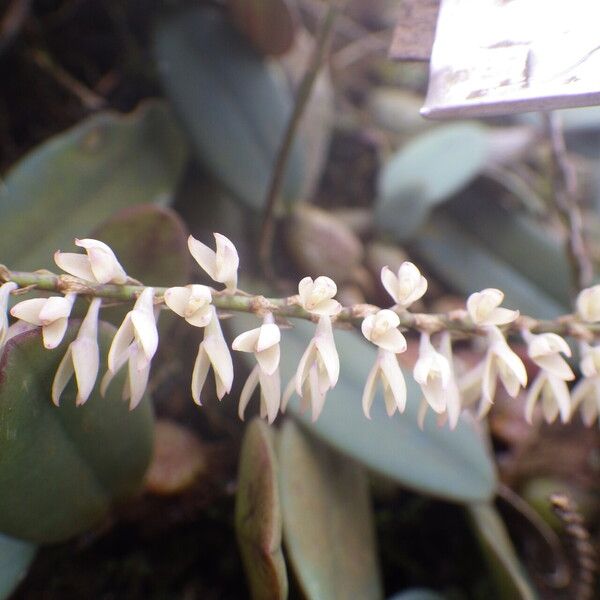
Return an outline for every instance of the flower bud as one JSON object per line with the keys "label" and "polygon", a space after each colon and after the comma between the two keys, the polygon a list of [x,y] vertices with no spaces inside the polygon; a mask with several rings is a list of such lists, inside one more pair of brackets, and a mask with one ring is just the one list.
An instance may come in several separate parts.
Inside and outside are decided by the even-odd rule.
{"label": "flower bud", "polygon": [[367,316],[362,322],[361,329],[364,336],[370,341],[382,349],[390,351],[395,354],[404,352],[407,348],[406,340],[404,336],[398,329],[400,321],[398,315],[391,310],[384,309],[377,312],[376,314]]}
{"label": "flower bud", "polygon": [[128,280],[127,276],[111,248],[106,244],[100,241],[92,239],[76,239],[74,244],[86,250],[87,256],[73,253],[68,253],[57,251],[54,256],[55,264],[64,271],[85,281],[95,284],[104,284],[108,283],[123,284]]}
{"label": "flower bud", "polygon": [[400,266],[396,276],[386,265],[381,272],[381,280],[386,290],[394,300],[398,304],[406,308],[419,299],[424,295],[427,289],[427,281],[421,274],[418,268],[411,262],[406,261]]}
{"label": "flower bud", "polygon": [[471,294],[467,300],[467,310],[474,324],[481,326],[488,326],[492,325],[497,326],[504,325],[512,322],[517,319],[520,312],[499,307],[504,298],[504,293],[500,290],[492,288],[488,288],[476,293]]}
{"label": "flower bud", "polygon": [[341,304],[332,298],[337,294],[337,287],[334,281],[328,277],[324,276],[319,276],[314,280],[310,277],[306,277],[301,280],[298,287],[301,306],[310,313],[323,316],[324,315],[331,316],[337,314],[341,309]]}
{"label": "flower bud", "polygon": [[576,302],[577,310],[582,319],[587,322],[594,323],[600,321],[600,285],[595,285],[595,286],[588,288],[582,290],[579,294]]}

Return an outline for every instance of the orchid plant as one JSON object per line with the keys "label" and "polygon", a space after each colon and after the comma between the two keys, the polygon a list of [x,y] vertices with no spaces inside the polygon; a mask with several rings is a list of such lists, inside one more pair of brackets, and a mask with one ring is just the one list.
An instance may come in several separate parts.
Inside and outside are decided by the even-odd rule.
{"label": "orchid plant", "polygon": [[[231,392],[235,373],[229,346],[221,326],[219,310],[252,312],[262,319],[262,325],[238,336],[230,345],[233,350],[255,354],[256,364],[242,389],[238,407],[241,419],[255,390],[260,388],[260,414],[272,423],[295,393],[301,398],[301,409],[311,411],[313,421],[319,418],[329,392],[338,382],[340,367],[334,333],[336,323],[350,323],[360,328],[364,337],[378,349],[376,360],[364,386],[362,406],[367,419],[380,381],[388,416],[404,411],[408,400],[404,375],[397,356],[408,349],[403,331],[414,329],[420,333],[419,353],[412,375],[422,391],[420,424],[429,408],[437,414],[440,425],[457,426],[461,411],[478,402],[478,417],[484,417],[493,405],[498,380],[513,399],[528,385],[528,373],[522,359],[509,345],[507,333],[520,333],[531,360],[539,370],[527,392],[524,418],[532,423],[535,405],[540,401],[546,422],[568,422],[578,408],[585,423],[591,425],[600,414],[600,348],[591,344],[594,324],[600,322],[600,285],[582,290],[577,299],[577,314],[551,321],[538,321],[501,306],[505,296],[499,289],[486,289],[469,295],[465,309],[444,316],[413,313],[408,309],[427,292],[427,281],[414,263],[404,262],[396,273],[384,266],[380,280],[394,303],[386,309],[364,304],[344,308],[335,298],[338,289],[331,277],[303,278],[299,283],[297,296],[269,299],[250,295],[237,288],[239,259],[235,245],[222,234],[215,233],[215,251],[190,235],[187,246],[200,267],[225,289],[219,290],[196,284],[165,289],[142,286],[128,277],[113,251],[101,241],[88,239],[74,241],[86,254],[55,252],[55,262],[67,275],[0,271],[5,281],[0,288],[0,344],[4,344],[22,330],[40,327],[45,348],[56,348],[62,341],[76,296],[92,296],[88,311],[59,366],[52,387],[52,401],[59,406],[61,394],[74,374],[77,388],[76,404],[85,404],[99,377],[98,321],[103,302],[109,297],[136,300],[115,334],[108,356],[108,371],[101,376],[101,394],[105,394],[117,373],[126,366],[127,374],[123,396],[132,411],[140,403],[148,383],[152,360],[159,345],[157,322],[161,312],[168,309],[193,326],[204,330],[191,378],[190,394],[196,404],[202,405],[202,390],[212,367],[218,399]],[[305,318],[317,323],[314,334],[299,363],[295,374],[283,391],[279,371],[281,330],[279,321],[286,317]],[[484,359],[470,371],[459,376],[452,352],[453,334],[479,336],[485,343]],[[571,393],[568,383],[576,377],[564,357],[571,357],[571,350],[561,332],[580,339],[582,353],[581,370],[583,377]],[[10,325],[7,315],[10,295],[31,287],[60,293],[48,298],[33,298],[16,303],[9,312],[17,320]]]}

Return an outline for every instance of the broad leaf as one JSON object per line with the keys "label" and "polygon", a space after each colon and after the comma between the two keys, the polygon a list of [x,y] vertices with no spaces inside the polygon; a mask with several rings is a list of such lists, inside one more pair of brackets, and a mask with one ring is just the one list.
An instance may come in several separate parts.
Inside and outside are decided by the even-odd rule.
{"label": "broad leaf", "polygon": [[466,295],[488,287],[499,288],[505,293],[504,306],[520,310],[525,314],[532,315],[538,318],[552,318],[564,312],[563,306],[509,264],[486,249],[483,242],[466,231],[454,220],[439,214],[432,217],[412,244],[414,251],[437,277],[456,291]]}
{"label": "broad leaf", "polygon": [[535,600],[537,594],[529,583],[513,547],[502,520],[494,506],[487,504],[470,504],[468,508],[475,530],[489,563],[491,574],[497,585],[500,598],[504,600]]}
{"label": "broad leaf", "polygon": [[[159,71],[166,90],[192,140],[198,160],[239,199],[256,210],[263,204],[274,163],[292,107],[292,96],[272,67],[256,53],[221,13],[213,9],[195,7],[178,13],[159,24],[155,38],[155,54]],[[304,171],[302,154],[298,145],[292,151],[282,190],[284,200],[294,200],[300,192]]]}
{"label": "broad leaf", "polygon": [[128,275],[142,281],[145,285],[169,287],[188,284],[192,262],[187,243],[188,232],[185,224],[179,216],[171,209],[148,204],[144,204],[122,210],[100,225],[93,233],[94,237],[108,244],[114,251]]}
{"label": "broad leaf", "polygon": [[[417,426],[417,415],[422,395],[409,370],[404,370],[408,393],[407,409],[404,414],[387,417],[381,396],[376,397],[369,421],[364,415],[361,405],[363,387],[376,356],[375,348],[353,332],[336,330],[335,335],[341,366],[340,378],[336,387],[328,393],[324,410],[316,423],[312,423],[308,414],[302,417],[303,422],[317,435],[335,447],[379,473],[420,492],[461,502],[489,499],[494,494],[496,483],[494,466],[476,427],[469,419],[462,418],[454,431],[436,426],[432,413],[426,420],[424,432]],[[281,369],[284,386],[295,373],[298,363],[315,330],[314,324],[294,320],[294,328],[282,334]],[[255,318],[239,315],[230,320],[230,327],[236,335],[258,325]],[[291,410],[296,412],[296,402],[292,401]]]}
{"label": "broad leaf", "polygon": [[378,564],[373,521],[368,482],[364,469],[300,429],[293,420],[287,420],[283,427],[279,450],[281,469],[280,487],[284,524],[284,537],[286,549],[300,585],[307,600],[319,600],[325,598],[360,598],[364,600],[377,600],[383,597]]}
{"label": "broad leaf", "polygon": [[432,208],[464,187],[481,172],[489,156],[490,149],[487,131],[484,127],[476,124],[464,123],[439,127],[421,134],[398,151],[383,167],[380,173],[378,185],[378,198],[376,206],[376,221],[382,229],[391,233],[399,240],[409,239],[425,221]]}
{"label": "broad leaf", "polygon": [[186,158],[185,143],[175,122],[164,105],[153,102],[144,105],[132,114],[124,116],[111,112],[98,113],[69,130],[47,141],[27,155],[8,172],[0,189],[0,217],[3,233],[0,239],[0,261],[13,269],[30,270],[55,267],[52,258],[55,249],[71,250],[74,238],[88,236],[94,227],[120,208],[145,202],[165,203],[170,199]]}
{"label": "broad leaf", "polygon": [[282,539],[282,519],[278,483],[278,466],[274,448],[274,432],[265,422],[255,419],[247,427],[242,444],[239,468],[238,489],[236,499],[236,532],[252,596],[256,600],[283,600],[287,598],[288,584],[286,568],[281,547]]}
{"label": "broad leaf", "polygon": [[447,210],[462,226],[468,232],[478,239],[482,246],[523,276],[566,310],[571,304],[570,292],[571,288],[570,270],[565,249],[560,239],[544,229],[530,218],[509,210],[490,200],[478,197],[473,193],[449,203]]}
{"label": "broad leaf", "polygon": [[37,547],[33,544],[29,542],[8,537],[4,535],[0,534],[0,600],[7,600],[20,582],[25,577],[37,551]]}
{"label": "broad leaf", "polygon": [[[8,341],[0,361],[0,487],[0,531],[13,536],[42,543],[57,542],[86,531],[103,520],[116,502],[123,500],[138,490],[151,457],[153,430],[153,417],[149,402],[144,401],[132,412],[121,396],[123,376],[114,381],[105,398],[100,397],[97,385],[90,399],[81,407],[75,407],[75,385],[72,380],[63,394],[60,407],[54,406],[49,395],[57,366],[77,331],[78,323],[71,322],[64,343],[54,350],[44,350],[38,331],[21,334]],[[106,371],[106,354],[115,329],[101,322],[100,331],[101,358],[100,375]]]}

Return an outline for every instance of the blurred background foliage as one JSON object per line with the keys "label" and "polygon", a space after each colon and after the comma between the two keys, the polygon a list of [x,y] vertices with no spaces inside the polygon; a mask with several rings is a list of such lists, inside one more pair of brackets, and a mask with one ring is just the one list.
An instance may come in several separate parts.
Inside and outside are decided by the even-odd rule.
{"label": "blurred background foliage", "polygon": [[[212,230],[224,233],[238,246],[247,291],[291,294],[300,276],[326,274],[337,280],[341,302],[387,304],[377,275],[384,264],[396,269],[408,256],[426,271],[431,287],[418,308],[436,312],[463,306],[465,295],[491,285],[506,292],[506,305],[538,317],[552,317],[569,310],[572,289],[562,230],[551,203],[550,150],[539,115],[531,114],[483,121],[439,124],[424,121],[418,114],[427,80],[427,64],[390,62],[387,51],[398,13],[398,0],[349,0],[336,19],[329,52],[317,78],[284,173],[273,256],[277,280],[261,281],[257,260],[261,217],[274,165],[302,76],[310,59],[326,3],[316,0],[5,0],[0,3],[0,261],[13,269],[52,268],[53,251],[70,248],[73,237],[94,236],[111,244],[129,274],[147,284],[173,285],[204,280],[191,264],[185,243],[189,233],[210,244]],[[547,500],[553,491],[565,491],[578,502],[596,543],[600,532],[598,431],[584,429],[578,419],[568,426],[525,425],[522,399],[498,398],[488,423],[476,423],[466,415],[452,433],[429,417],[422,432],[415,423],[420,393],[410,377],[407,413],[389,420],[377,400],[370,422],[361,415],[360,396],[374,350],[351,331],[336,332],[343,374],[315,424],[294,407],[271,428],[248,415],[248,425],[237,420],[237,397],[249,365],[237,355],[235,390],[220,403],[209,394],[201,410],[190,401],[189,380],[199,334],[173,318],[161,317],[161,347],[144,404],[130,414],[118,394],[74,408],[74,387],[69,387],[59,410],[49,404],[52,375],[66,347],[43,352],[37,334],[19,335],[7,345],[0,362],[0,598],[254,598],[363,599],[570,598],[577,583],[576,557]],[[569,152],[578,174],[589,251],[597,267],[600,260],[600,109],[562,111]],[[282,339],[283,380],[290,378],[313,327],[295,322]],[[125,307],[103,309],[103,354]],[[463,341],[455,346],[459,368],[465,369],[478,359],[477,347]],[[224,323],[230,337],[255,325],[252,316],[236,316]],[[401,361],[408,374],[417,356],[415,338]]]}

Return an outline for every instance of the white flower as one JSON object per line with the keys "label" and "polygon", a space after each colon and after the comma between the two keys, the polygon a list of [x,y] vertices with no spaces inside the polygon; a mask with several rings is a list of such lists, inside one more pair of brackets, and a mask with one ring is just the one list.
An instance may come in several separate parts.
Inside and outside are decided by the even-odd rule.
{"label": "white flower", "polygon": [[0,285],[0,351],[1,351],[7,338],[8,324],[8,319],[7,315],[10,293],[19,287],[15,282],[8,282]]}
{"label": "white flower", "polygon": [[541,399],[542,410],[545,420],[549,423],[553,423],[560,412],[561,420],[564,424],[569,421],[571,414],[571,399],[568,387],[564,379],[544,370],[540,370],[531,385],[527,393],[527,397],[525,407],[525,418],[527,422],[531,424],[533,419],[533,413],[536,403]]}
{"label": "white flower", "polygon": [[323,316],[332,316],[340,312],[341,306],[337,301],[333,299],[337,292],[337,287],[334,281],[328,277],[324,276],[319,276],[314,280],[310,277],[306,277],[301,280],[298,287],[300,303],[303,308],[312,314]]}
{"label": "white flower", "polygon": [[385,403],[388,416],[392,416],[397,409],[401,413],[405,411],[407,393],[405,381],[397,359],[395,353],[380,348],[374,365],[367,378],[362,398],[362,406],[366,417],[370,419],[370,411],[374,398],[379,379],[382,383]]}
{"label": "white flower", "polygon": [[76,406],[81,405],[87,401],[94,388],[98,373],[100,360],[99,355],[99,349],[97,337],[98,333],[98,315],[101,302],[101,298],[93,298],[85,318],[82,323],[76,338],[69,346],[66,353],[60,363],[56,372],[52,387],[52,399],[55,405],[59,406],[60,397],[74,373],[76,379],[78,392],[76,398]]}
{"label": "white flower", "polygon": [[280,349],[279,344],[281,337],[280,329],[273,321],[273,316],[269,313],[265,318],[264,323],[258,328],[243,333],[236,337],[232,344],[232,348],[237,351],[248,352],[254,353],[259,366],[266,374],[273,374],[279,365],[280,355]]}
{"label": "white flower", "polygon": [[53,349],[60,344],[66,332],[69,317],[77,294],[70,293],[63,296],[56,296],[48,298],[36,298],[23,301],[15,305],[10,311],[12,316],[33,325],[42,327],[42,336],[45,349]]}
{"label": "white flower", "polygon": [[55,262],[59,268],[70,274],[93,284],[104,284],[109,283],[122,284],[126,283],[128,278],[123,268],[120,264],[111,248],[106,244],[100,241],[92,239],[75,240],[75,244],[85,249],[87,255],[57,251],[54,255]]}
{"label": "white flower", "polygon": [[232,348],[236,351],[253,352],[258,363],[249,376],[241,392],[238,414],[243,419],[245,409],[256,387],[260,382],[261,392],[261,399],[260,408],[262,417],[267,416],[269,423],[273,422],[279,410],[281,397],[279,368],[280,352],[279,344],[281,336],[279,327],[274,323],[272,314],[268,313],[265,317],[264,322],[260,327],[241,334],[233,341]]}
{"label": "white flower", "polygon": [[600,411],[600,346],[590,346],[585,343],[581,343],[581,353],[583,357],[580,363],[580,367],[584,377],[577,383],[573,389],[572,396],[573,410],[580,409],[581,416],[584,423],[589,427],[598,419]]}
{"label": "white flower", "polygon": [[480,326],[495,326],[504,325],[512,322],[517,319],[519,315],[519,311],[499,307],[504,298],[504,293],[497,289],[489,288],[475,293],[471,294],[467,300],[467,310],[474,324]]}
{"label": "white flower", "polygon": [[[445,388],[445,406],[444,410],[438,413],[438,425],[443,426],[447,420],[451,430],[456,427],[461,411],[461,396],[455,374],[453,357],[452,353],[451,336],[448,331],[444,331],[441,335],[439,350],[440,355],[447,360],[450,370],[450,375],[448,383]],[[428,409],[430,405],[427,398],[423,398],[418,415],[418,424],[423,430],[425,417]]]}
{"label": "white flower", "polygon": [[600,321],[600,285],[596,285],[589,288],[583,289],[578,295],[576,302],[577,310],[580,316],[584,321],[592,323]]}
{"label": "white flower", "polygon": [[235,292],[237,287],[237,272],[239,264],[239,258],[237,250],[232,242],[222,234],[214,233],[216,244],[216,251],[214,251],[204,244],[190,235],[188,239],[188,247],[190,252],[199,265],[213,280],[224,284],[228,292]]}
{"label": "white flower", "polygon": [[429,333],[423,332],[420,339],[419,357],[414,367],[413,374],[415,380],[420,386],[427,402],[436,413],[441,414],[447,409],[447,399],[448,393],[453,381],[453,373],[448,359],[436,350],[431,343]]}
{"label": "white flower", "polygon": [[302,410],[312,406],[312,420],[316,420],[322,411],[327,391],[336,385],[339,375],[340,365],[333,335],[331,321],[329,316],[321,316],[316,329],[315,335],[304,352],[297,369],[295,376],[290,382],[284,393],[282,401],[282,411],[284,411],[288,401],[294,390],[302,399],[301,406]]}
{"label": "white flower", "polygon": [[571,349],[565,340],[557,334],[549,333],[535,335],[526,330],[521,333],[528,346],[528,355],[540,369],[528,391],[525,407],[525,417],[528,423],[532,422],[534,408],[538,400],[542,400],[542,410],[544,417],[548,423],[553,422],[560,412],[562,422],[567,422],[571,414],[571,402],[569,389],[565,381],[574,379],[574,375],[570,367],[560,353],[571,356]]}
{"label": "white flower", "polygon": [[401,353],[405,351],[407,347],[406,340],[404,336],[398,329],[400,322],[399,316],[392,310],[385,309],[377,312],[376,314],[367,316],[363,321],[361,327],[362,332],[365,337],[380,348],[395,353]]}
{"label": "white flower", "polygon": [[498,376],[509,395],[514,398],[518,395],[520,387],[526,388],[527,382],[527,373],[524,365],[520,358],[511,350],[499,329],[492,325],[488,330],[488,347],[482,369],[482,396],[478,416],[483,417],[490,409],[494,399]]}
{"label": "white flower", "polygon": [[104,395],[115,374],[128,362],[128,380],[124,389],[123,397],[130,400],[130,409],[134,409],[138,405],[142,398],[146,388],[149,376],[151,361],[158,347],[158,333],[156,325],[156,317],[153,306],[154,289],[147,287],[139,296],[133,308],[126,316],[114,337],[108,355],[108,371],[102,381],[101,392]]}
{"label": "white flower", "polygon": [[211,365],[215,375],[217,398],[222,399],[225,394],[230,392],[233,382],[233,364],[227,343],[224,337],[217,313],[215,308],[211,306],[212,316],[204,332],[204,338],[199,348],[193,371],[191,388],[194,401],[201,406],[201,392],[204,385]]}
{"label": "white flower", "polygon": [[164,300],[167,306],[174,312],[185,319],[190,324],[197,327],[205,327],[209,322],[212,316],[211,306],[212,296],[210,288],[203,285],[194,284],[183,287],[173,287],[166,290],[164,296]]}
{"label": "white flower", "polygon": [[381,280],[385,289],[390,295],[394,299],[395,303],[407,308],[424,295],[427,289],[427,280],[421,274],[418,268],[412,262],[404,261],[400,267],[396,276],[387,266],[382,268],[381,275]]}
{"label": "white flower", "polygon": [[528,354],[533,361],[543,370],[562,380],[566,381],[573,380],[575,377],[569,365],[560,354],[561,353],[569,357],[571,356],[571,349],[565,340],[559,335],[552,333],[547,333],[534,335],[527,331],[523,331],[523,337],[528,345]]}

